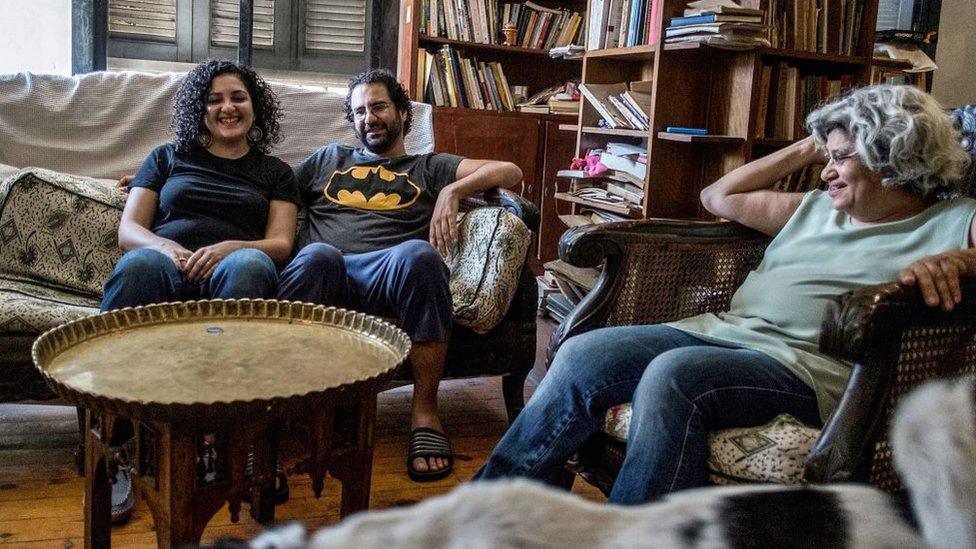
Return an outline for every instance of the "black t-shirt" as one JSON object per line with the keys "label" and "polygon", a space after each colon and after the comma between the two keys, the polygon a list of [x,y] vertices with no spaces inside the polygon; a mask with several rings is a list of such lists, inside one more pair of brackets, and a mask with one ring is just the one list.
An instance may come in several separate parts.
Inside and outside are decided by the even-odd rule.
{"label": "black t-shirt", "polygon": [[312,242],[326,242],[346,253],[364,253],[390,247],[411,239],[428,240],[430,222],[437,196],[442,188],[455,181],[458,166],[463,158],[452,154],[434,153],[388,158],[376,155],[367,150],[334,144],[321,148],[294,169],[302,198],[309,207],[309,221],[299,236],[300,247]]}
{"label": "black t-shirt", "polygon": [[253,149],[246,155],[238,159],[226,159],[215,156],[204,150],[183,154],[177,152],[173,144],[165,144],[152,151],[130,184],[130,188],[143,187],[159,193],[158,209],[151,230],[157,235],[174,241],[192,251],[225,240],[259,240],[265,237],[271,200],[282,200],[298,204],[299,198],[293,173],[290,167],[278,158],[261,153]]}

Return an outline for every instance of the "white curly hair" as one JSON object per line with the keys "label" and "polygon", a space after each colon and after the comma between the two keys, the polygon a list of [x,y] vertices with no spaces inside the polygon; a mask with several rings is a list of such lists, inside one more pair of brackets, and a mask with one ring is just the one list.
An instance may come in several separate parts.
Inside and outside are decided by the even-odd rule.
{"label": "white curly hair", "polygon": [[857,89],[839,99],[818,108],[807,116],[806,125],[819,147],[823,147],[830,132],[839,129],[847,133],[854,143],[858,156],[865,166],[883,175],[883,185],[887,188],[899,187],[920,196],[933,198],[956,193],[961,179],[970,161],[970,156],[959,145],[960,134],[950,121],[946,111],[933,97],[913,86],[899,85],[877,85]]}

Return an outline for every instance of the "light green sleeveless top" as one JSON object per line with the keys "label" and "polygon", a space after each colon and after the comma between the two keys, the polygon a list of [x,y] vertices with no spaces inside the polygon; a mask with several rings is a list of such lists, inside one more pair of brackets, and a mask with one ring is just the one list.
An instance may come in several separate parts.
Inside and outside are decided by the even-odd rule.
{"label": "light green sleeveless top", "polygon": [[969,231],[976,209],[976,200],[962,198],[942,201],[907,219],[867,226],[852,226],[849,215],[833,209],[828,195],[822,191],[811,191],[805,195],[798,209],[768,247],[761,262],[735,293],[727,313],[700,315],[667,324],[712,343],[761,351],[775,359],[795,374],[816,392],[821,418],[825,421],[838,403],[850,374],[850,365],[823,355],[818,350],[821,321],[827,304],[835,297],[853,289],[896,280],[899,271],[915,260],[930,255],[969,247]]}

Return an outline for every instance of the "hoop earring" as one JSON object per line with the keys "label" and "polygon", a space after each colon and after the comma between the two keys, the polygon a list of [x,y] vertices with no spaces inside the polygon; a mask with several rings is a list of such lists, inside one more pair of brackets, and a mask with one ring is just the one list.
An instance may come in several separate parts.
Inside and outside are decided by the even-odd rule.
{"label": "hoop earring", "polygon": [[247,139],[252,143],[256,143],[261,141],[264,137],[264,131],[258,126],[254,125],[247,131]]}
{"label": "hoop earring", "polygon": [[204,130],[199,133],[196,137],[197,144],[203,148],[209,148],[212,143],[212,136],[209,132]]}

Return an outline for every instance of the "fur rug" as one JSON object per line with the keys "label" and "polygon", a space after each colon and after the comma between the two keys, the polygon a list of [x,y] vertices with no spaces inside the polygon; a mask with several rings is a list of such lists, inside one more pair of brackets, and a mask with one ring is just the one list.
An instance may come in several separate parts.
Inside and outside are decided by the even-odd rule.
{"label": "fur rug", "polygon": [[523,480],[466,484],[443,496],[427,500],[412,507],[358,514],[335,526],[323,529],[307,539],[302,526],[292,525],[269,531],[250,542],[254,548],[451,548],[622,547],[685,548],[759,547],[824,548],[933,547],[937,549],[976,547],[976,427],[973,380],[930,384],[910,396],[897,412],[893,432],[895,464],[908,487],[922,532],[918,533],[887,494],[859,484],[810,487],[748,486],[697,489],[676,494],[660,502],[628,507],[601,504]]}

